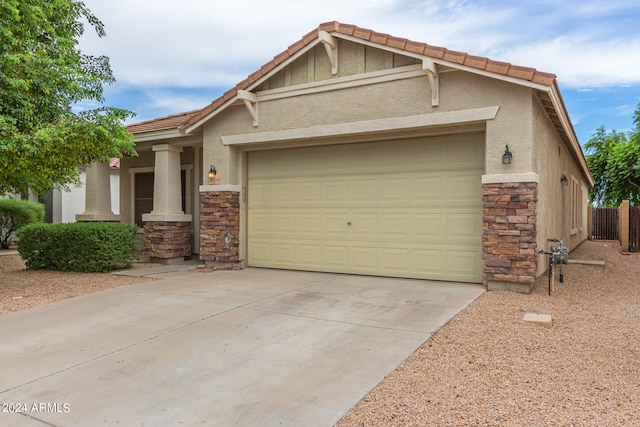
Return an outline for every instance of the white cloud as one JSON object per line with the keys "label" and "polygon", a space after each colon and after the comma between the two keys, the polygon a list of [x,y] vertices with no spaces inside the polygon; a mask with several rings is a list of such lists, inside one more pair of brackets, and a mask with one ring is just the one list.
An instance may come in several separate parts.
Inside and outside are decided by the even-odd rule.
{"label": "white cloud", "polygon": [[625,128],[630,119],[615,122],[619,115],[631,117],[638,100],[632,96],[603,103],[608,88],[618,89],[625,85],[640,85],[640,34],[637,30],[640,8],[638,0],[582,0],[578,3],[549,0],[237,0],[230,1],[213,0],[83,0],[106,27],[107,37],[99,40],[88,27],[80,46],[86,53],[109,56],[118,83],[111,88],[109,103],[138,111],[137,121],[205,106],[225,90],[233,86],[323,22],[334,20],[422,42],[556,74],[563,92],[568,88],[575,94],[590,92],[589,99],[581,96],[571,112],[574,124],[583,127],[586,139],[600,123]]}
{"label": "white cloud", "polygon": [[632,40],[621,39],[605,40],[596,40],[580,36],[563,36],[555,39],[513,47],[503,53],[507,61],[522,65],[532,66],[542,71],[551,72],[557,75],[560,82],[565,86],[577,88],[584,88],[604,86],[636,84],[640,83],[640,75],[637,71],[640,67],[640,55],[635,55],[631,52],[640,52],[640,39]]}
{"label": "white cloud", "polygon": [[634,83],[640,82],[639,65],[640,38],[622,34],[623,28],[617,28],[617,36],[606,38],[612,31],[610,17],[624,14],[625,9],[639,9],[627,1],[584,1],[578,4],[553,1],[515,3],[497,0],[485,2],[461,0],[442,1],[428,0],[326,0],[322,2],[306,0],[240,0],[222,3],[203,0],[150,0],[146,1],[112,0],[85,0],[86,5],[106,24],[107,37],[101,40],[89,33],[82,39],[82,48],[91,53],[109,55],[117,80],[128,85],[146,86],[161,85],[231,87],[321,23],[336,20],[411,39],[554,73],[567,85],[579,87]]}

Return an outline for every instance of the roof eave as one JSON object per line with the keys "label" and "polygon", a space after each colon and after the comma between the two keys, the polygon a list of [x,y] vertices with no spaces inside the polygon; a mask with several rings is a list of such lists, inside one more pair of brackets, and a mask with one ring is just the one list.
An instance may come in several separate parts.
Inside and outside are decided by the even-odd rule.
{"label": "roof eave", "polygon": [[594,186],[595,182],[588,165],[572,124],[561,94],[557,81],[554,81],[554,84],[548,89],[548,93],[556,111],[562,123],[563,128],[566,133],[570,143],[570,147],[578,161],[584,175],[588,180],[590,187]]}
{"label": "roof eave", "polygon": [[177,128],[172,128],[174,129],[169,129],[152,131],[137,133],[132,133],[134,136],[135,142],[141,142],[161,140],[178,138],[186,135],[184,132]]}

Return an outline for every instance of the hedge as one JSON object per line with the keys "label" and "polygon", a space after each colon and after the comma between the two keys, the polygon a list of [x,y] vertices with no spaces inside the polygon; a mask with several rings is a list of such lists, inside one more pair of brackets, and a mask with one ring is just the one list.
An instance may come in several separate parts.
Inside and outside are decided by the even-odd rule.
{"label": "hedge", "polygon": [[26,263],[27,269],[47,269],[63,271],[92,272],[109,272],[117,269],[130,268],[135,257],[135,253],[138,249],[138,244],[136,238],[137,227],[120,223],[101,223],[79,222],[77,223],[49,224],[34,224],[23,227],[17,233],[19,238],[18,251]]}
{"label": "hedge", "polygon": [[5,249],[9,247],[13,235],[19,228],[32,223],[43,222],[45,214],[44,206],[40,203],[17,199],[6,199],[0,199],[0,248]]}

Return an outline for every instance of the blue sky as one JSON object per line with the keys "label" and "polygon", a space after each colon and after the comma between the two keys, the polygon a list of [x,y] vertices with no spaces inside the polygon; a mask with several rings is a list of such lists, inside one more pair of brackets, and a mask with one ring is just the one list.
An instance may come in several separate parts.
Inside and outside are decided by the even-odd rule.
{"label": "blue sky", "polygon": [[85,4],[105,25],[108,37],[100,39],[89,28],[79,45],[85,53],[109,56],[117,82],[106,89],[107,104],[136,111],[137,116],[128,122],[136,122],[200,108],[205,106],[321,23],[334,20],[405,38],[556,74],[570,116],[580,142],[584,145],[599,126],[626,132],[633,129],[632,117],[640,98],[640,4],[637,0],[584,0],[575,3],[552,0],[529,1],[475,0],[224,0],[84,0]]}

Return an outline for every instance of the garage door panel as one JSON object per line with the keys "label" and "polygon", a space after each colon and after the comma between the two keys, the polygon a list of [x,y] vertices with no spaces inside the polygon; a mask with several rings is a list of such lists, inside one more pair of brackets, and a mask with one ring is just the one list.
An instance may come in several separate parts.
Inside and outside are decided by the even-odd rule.
{"label": "garage door panel", "polygon": [[273,227],[273,232],[280,234],[295,234],[295,214],[292,212],[277,212],[272,215]]}
{"label": "garage door panel", "polygon": [[392,144],[388,144],[381,147],[380,151],[380,155],[383,163],[383,167],[393,170],[402,170],[407,164],[411,164],[413,158],[418,154],[414,151],[416,145],[414,141],[397,141]]}
{"label": "garage door panel", "polygon": [[481,228],[482,226],[482,219],[479,214],[467,213],[453,213],[448,215],[447,216],[447,230],[448,236],[453,239],[473,239],[477,240],[482,234]]}
{"label": "garage door panel", "polygon": [[251,260],[253,265],[258,266],[271,266],[271,244],[267,242],[260,242],[252,241],[248,246],[248,255]]}
{"label": "garage door panel", "polygon": [[348,194],[348,183],[344,181],[327,181],[323,183],[324,189],[324,202],[328,204],[335,203],[339,203],[343,205],[347,203],[349,199]]}
{"label": "garage door panel", "polygon": [[447,229],[446,222],[446,215],[442,212],[434,212],[432,213],[413,213],[411,220],[412,224],[411,229],[414,236],[421,239],[426,238],[432,238],[430,239],[438,238],[443,239],[446,234]]}
{"label": "garage door panel", "polygon": [[299,206],[318,205],[322,198],[322,190],[321,183],[316,181],[317,182],[298,182],[297,187],[296,199]]}
{"label": "garage door panel", "polygon": [[296,230],[295,230],[298,235],[306,235],[306,239],[312,237],[319,238],[322,234],[322,217],[320,213],[298,213],[296,216]]}
{"label": "garage door panel", "polygon": [[330,237],[333,235],[339,238],[344,238],[347,232],[349,217],[348,212],[344,211],[344,212],[329,213],[325,212],[323,214],[324,226],[323,230],[326,235]]}
{"label": "garage door panel", "polygon": [[350,262],[349,268],[355,272],[361,272],[367,274],[378,271],[378,249],[377,245],[372,245],[370,246],[351,246],[349,253]]}
{"label": "garage door panel", "polygon": [[271,233],[271,212],[259,212],[252,212],[252,219],[249,224],[249,233],[255,236],[263,233],[267,234]]}
{"label": "garage door panel", "polygon": [[459,249],[449,249],[447,252],[447,270],[456,275],[464,279],[471,280],[481,274],[481,254],[480,250],[474,251]]}
{"label": "garage door panel", "polygon": [[401,140],[338,146],[328,146],[249,153],[248,168],[248,265],[282,268],[476,282],[481,282],[482,214],[481,176],[484,169],[484,135],[478,134]]}
{"label": "garage door panel", "polygon": [[412,250],[411,260],[411,264],[416,275],[421,276],[426,276],[433,279],[441,279],[444,277],[443,270],[445,264],[445,254],[442,249],[433,248],[431,249],[416,249]]}
{"label": "garage door panel", "polygon": [[368,179],[353,179],[351,182],[352,196],[352,200],[354,204],[361,203],[376,203],[378,199],[378,190],[377,179],[373,178]]}
{"label": "garage door panel", "polygon": [[482,189],[481,185],[478,181],[476,176],[469,176],[458,176],[450,177],[447,181],[447,198],[451,201],[466,201],[475,200],[479,201],[479,206],[482,199]]}
{"label": "garage door panel", "polygon": [[295,182],[277,182],[272,187],[272,200],[276,206],[286,205],[284,206],[292,206],[296,200],[295,193]]}
{"label": "garage door panel", "polygon": [[408,203],[409,201],[410,180],[407,178],[393,178],[389,179],[383,179],[380,184],[381,192],[380,203]]}
{"label": "garage door panel", "polygon": [[443,177],[437,176],[431,177],[417,178],[413,180],[412,191],[412,202],[422,202],[433,203],[442,202],[444,199],[445,186]]}
{"label": "garage door panel", "polygon": [[457,138],[454,143],[444,145],[446,148],[446,158],[445,162],[449,165],[451,165],[451,169],[455,168],[462,169],[470,167],[476,167],[478,163],[478,159],[483,157],[483,151],[484,143],[478,143],[478,141],[471,139]]}
{"label": "garage door panel", "polygon": [[350,168],[350,147],[346,146],[338,146],[328,150],[320,148],[311,154],[316,156],[316,158],[321,159],[321,165],[322,169],[328,172],[327,176],[330,176]]}
{"label": "garage door panel", "polygon": [[405,276],[411,267],[410,251],[406,248],[382,248],[380,256],[380,274],[385,275],[398,275]]}
{"label": "garage door panel", "polygon": [[321,247],[316,244],[300,244],[297,246],[298,262],[299,266],[303,268],[318,269],[323,268]]}
{"label": "garage door panel", "polygon": [[381,213],[381,237],[387,237],[403,239],[409,239],[410,221],[410,215],[407,213]]}
{"label": "garage door panel", "polygon": [[324,266],[329,271],[345,272],[348,271],[348,246],[344,244],[326,244],[322,246],[323,250]]}
{"label": "garage door panel", "polygon": [[378,222],[378,215],[374,213],[356,213],[351,213],[349,221],[352,225],[348,225],[348,238],[351,240],[356,240],[360,238],[377,238]]}
{"label": "garage door panel", "polygon": [[270,191],[271,186],[270,183],[254,182],[252,186],[252,190],[249,194],[248,201],[251,206],[258,208],[262,206],[269,206],[271,198]]}
{"label": "garage door panel", "polygon": [[285,266],[292,265],[296,264],[296,260],[295,256],[296,252],[296,248],[294,243],[282,242],[272,244],[272,251],[273,255],[272,259],[275,265],[284,267]]}

